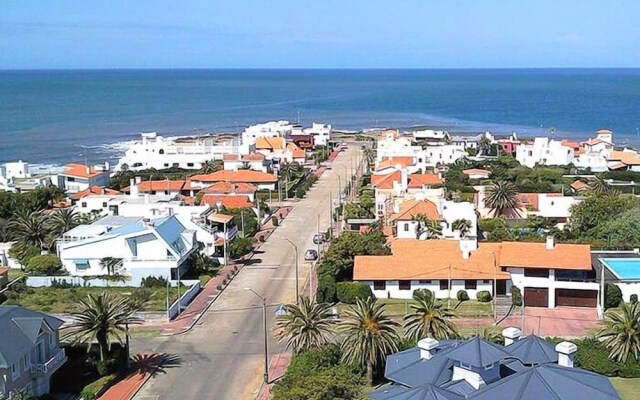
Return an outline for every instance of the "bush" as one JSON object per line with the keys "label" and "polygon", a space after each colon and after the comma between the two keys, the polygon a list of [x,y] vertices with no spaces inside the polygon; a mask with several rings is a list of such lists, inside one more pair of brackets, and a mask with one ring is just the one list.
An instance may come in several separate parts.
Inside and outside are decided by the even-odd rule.
{"label": "bush", "polygon": [[638,360],[634,360],[632,356],[631,358],[620,367],[618,374],[621,378],[640,378],[640,363]]}
{"label": "bush", "polygon": [[316,299],[318,303],[335,303],[337,299],[336,294],[337,290],[337,286],[336,281],[334,277],[329,275],[320,275],[319,277],[317,291],[316,295]]}
{"label": "bush", "polygon": [[168,280],[163,277],[159,277],[149,276],[147,277],[142,279],[141,282],[141,287],[148,288],[158,288],[167,287],[168,285]]}
{"label": "bush", "polygon": [[216,288],[218,291],[222,290],[222,285],[218,284],[216,287]]}
{"label": "bush", "polygon": [[488,291],[478,291],[476,297],[479,302],[490,302],[492,299],[491,293]]}
{"label": "bush", "polygon": [[26,266],[25,270],[29,275],[43,276],[52,275],[59,271],[61,267],[61,263],[60,259],[56,256],[52,254],[48,254],[44,255],[41,255],[30,258]]}
{"label": "bush", "polygon": [[609,352],[605,345],[593,338],[589,338],[584,340],[576,342],[577,347],[576,360],[577,366],[606,376],[616,376],[618,369],[617,363],[609,357]]}
{"label": "bush", "polygon": [[632,294],[630,297],[630,303],[634,304],[638,302],[638,295],[636,294]]}
{"label": "bush", "polygon": [[252,250],[253,239],[250,236],[245,238],[236,238],[229,244],[228,248],[231,258],[238,258],[248,253]]}
{"label": "bush", "polygon": [[271,219],[272,224],[275,228],[276,227],[279,225],[279,221],[277,217],[276,216],[272,216]]}
{"label": "bush", "polygon": [[59,280],[54,278],[55,279],[52,279],[50,287],[53,288],[63,289],[67,289],[75,287],[79,287],[82,285],[78,284],[75,284],[62,279]]}
{"label": "bush", "polygon": [[512,286],[511,290],[512,300],[512,304],[516,306],[522,306],[523,301],[522,294],[519,288],[515,286]]}
{"label": "bush", "polygon": [[99,360],[95,362],[95,366],[96,370],[101,377],[113,374],[117,372],[120,366],[120,363],[118,359],[108,359],[104,361]]}
{"label": "bush", "polygon": [[308,350],[294,356],[286,372],[286,376],[290,378],[296,378],[309,372],[321,368],[325,368],[335,366],[339,364],[341,354],[339,346],[335,344],[329,344]]}
{"label": "bush", "polygon": [[470,299],[468,294],[466,290],[459,290],[457,293],[457,300],[461,302],[466,301],[467,301]]}
{"label": "bush", "polygon": [[353,304],[359,299],[365,299],[373,296],[371,289],[368,285],[363,284],[359,282],[337,282],[337,288],[336,292],[338,301],[347,304]]}
{"label": "bush", "polygon": [[262,243],[266,242],[265,241],[265,236],[261,234],[260,236],[259,234],[258,240]]}
{"label": "bush", "polygon": [[104,376],[88,385],[83,388],[79,396],[84,400],[94,400],[106,390],[116,379],[116,375],[110,375]]}
{"label": "bush", "polygon": [[606,309],[618,307],[623,300],[622,293],[619,287],[612,283],[605,283],[605,307]]}

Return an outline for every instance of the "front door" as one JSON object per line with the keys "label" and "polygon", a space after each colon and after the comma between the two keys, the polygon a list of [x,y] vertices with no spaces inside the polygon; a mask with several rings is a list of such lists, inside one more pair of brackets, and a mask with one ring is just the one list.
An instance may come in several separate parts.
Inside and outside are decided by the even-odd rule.
{"label": "front door", "polygon": [[507,281],[505,280],[497,280],[496,283],[496,293],[498,296],[502,296],[506,295],[507,291]]}

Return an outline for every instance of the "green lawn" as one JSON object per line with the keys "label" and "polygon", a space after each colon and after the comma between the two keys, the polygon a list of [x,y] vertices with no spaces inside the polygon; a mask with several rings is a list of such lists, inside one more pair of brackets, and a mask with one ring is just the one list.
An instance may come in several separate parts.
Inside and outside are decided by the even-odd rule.
{"label": "green lawn", "polygon": [[[10,298],[4,304],[17,304],[33,310],[52,313],[67,313],[73,311],[78,304],[80,300],[85,300],[88,294],[98,294],[104,292],[115,293],[122,296],[137,298],[141,298],[146,300],[142,306],[142,310],[147,311],[162,311],[166,310],[166,302],[167,292],[166,288],[151,288],[142,290],[138,288],[128,287],[111,287],[107,288],[91,287],[57,288],[44,287],[39,288],[30,288],[25,291],[20,293],[18,299]],[[170,288],[169,295],[170,304],[178,298],[178,288]],[[186,289],[181,287],[180,292],[183,293]]]}
{"label": "green lawn", "polygon": [[25,276],[25,273],[23,272],[19,269],[15,268],[11,268],[8,272],[9,281],[13,281],[15,279],[19,277]]}
{"label": "green lawn", "polygon": [[640,378],[631,379],[617,378],[610,378],[613,385],[620,395],[622,400],[640,400]]}
{"label": "green lawn", "polygon": [[[493,316],[492,303],[484,303],[469,300],[460,304],[460,306],[455,311],[459,317],[467,318],[472,317],[486,317]],[[385,304],[388,315],[395,316],[404,316],[407,312],[411,312],[411,304],[414,304],[413,300],[387,299],[379,299],[378,301]],[[453,308],[458,304],[458,300],[450,299],[450,307]],[[338,308],[341,313],[345,309],[349,306],[345,304],[339,304]],[[444,299],[445,304],[448,302]]]}

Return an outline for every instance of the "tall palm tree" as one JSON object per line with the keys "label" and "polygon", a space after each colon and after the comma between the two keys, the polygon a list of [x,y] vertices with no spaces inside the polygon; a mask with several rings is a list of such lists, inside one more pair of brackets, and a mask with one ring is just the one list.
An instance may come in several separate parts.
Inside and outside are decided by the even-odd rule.
{"label": "tall palm tree", "polygon": [[122,259],[111,257],[105,257],[100,260],[100,263],[101,267],[107,271],[107,275],[114,275],[115,273],[116,268],[122,261]]}
{"label": "tall palm tree", "polygon": [[45,218],[37,212],[22,211],[17,213],[9,222],[9,226],[13,231],[13,239],[24,243],[37,246],[41,248],[43,247],[46,240],[48,231],[47,228]]}
{"label": "tall palm tree", "polygon": [[459,231],[460,233],[460,237],[464,238],[467,237],[471,230],[472,225],[470,220],[462,219],[458,219],[452,222],[452,229],[455,231]]}
{"label": "tall palm tree", "polygon": [[368,170],[372,168],[371,167],[375,165],[375,162],[376,154],[374,149],[367,147],[363,150],[363,155],[365,160],[366,160]]}
{"label": "tall palm tree", "polygon": [[607,312],[604,323],[605,327],[599,332],[598,337],[604,341],[604,343],[610,351],[610,357],[621,362],[626,362],[631,355],[635,360],[640,360],[640,303],[634,303],[632,304],[623,304],[618,312],[611,311]]}
{"label": "tall palm tree", "polygon": [[477,142],[478,150],[478,154],[483,155],[481,154],[486,154],[487,150],[490,148],[491,144],[491,140],[487,136],[483,134],[478,140]]}
{"label": "tall palm tree", "polygon": [[79,224],[79,216],[77,212],[70,208],[60,209],[50,214],[46,221],[47,226],[50,234],[56,238],[60,237],[64,233],[75,227]]}
{"label": "tall palm tree", "polygon": [[417,222],[416,233],[416,238],[418,239],[426,233],[426,239],[437,238],[442,232],[442,228],[439,221],[433,220],[424,214],[421,213],[416,215],[412,219],[412,221]]}
{"label": "tall palm tree", "polygon": [[403,317],[406,334],[411,339],[418,340],[428,337],[438,339],[447,339],[458,335],[456,325],[450,320],[456,316],[454,311],[444,306],[441,302],[437,301],[433,292],[428,290],[419,290],[414,293],[413,298],[415,303],[410,306],[413,311]]}
{"label": "tall palm tree", "polygon": [[74,337],[74,341],[92,344],[95,340],[98,344],[101,360],[104,361],[108,356],[110,344],[114,339],[122,344],[123,338],[129,324],[138,324],[142,322],[139,318],[134,317],[135,308],[124,298],[118,298],[112,294],[104,293],[97,295],[89,294],[87,300],[81,300],[78,309],[70,314],[72,319],[67,337]]}
{"label": "tall palm tree", "polygon": [[595,180],[590,184],[590,188],[593,193],[598,194],[602,194],[610,192],[612,189],[608,182],[606,180],[604,176],[604,174],[600,173],[595,175]]}
{"label": "tall palm tree", "polygon": [[215,160],[211,159],[213,160],[209,160],[204,163],[199,171],[199,173],[204,174],[208,174],[216,172],[222,169],[223,168],[223,164],[222,160]]}
{"label": "tall palm tree", "polygon": [[382,363],[385,356],[398,350],[397,345],[399,338],[396,328],[400,325],[388,317],[384,311],[384,304],[376,302],[376,298],[370,297],[364,300],[358,299],[355,305],[349,307],[344,313],[345,317],[341,324],[341,329],[345,336],[344,340],[341,346],[343,362],[356,362],[366,367],[368,381],[372,384],[374,368]]}
{"label": "tall palm tree", "polygon": [[507,181],[499,181],[493,185],[488,187],[485,199],[485,205],[491,209],[495,217],[502,215],[509,217],[519,217],[520,215],[518,194],[516,186],[512,183]]}
{"label": "tall palm tree", "polygon": [[330,305],[325,303],[317,303],[309,299],[309,297],[300,297],[300,306],[293,304],[287,305],[287,313],[277,317],[275,322],[276,330],[276,335],[281,342],[286,342],[287,347],[297,353],[322,345],[327,344],[332,342],[335,334],[334,329],[335,323]]}

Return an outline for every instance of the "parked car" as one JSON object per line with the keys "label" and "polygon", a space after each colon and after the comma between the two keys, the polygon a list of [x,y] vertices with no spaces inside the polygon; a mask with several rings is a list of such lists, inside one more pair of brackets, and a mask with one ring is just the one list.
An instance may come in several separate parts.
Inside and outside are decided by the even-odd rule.
{"label": "parked car", "polygon": [[318,254],[316,250],[312,249],[307,249],[304,255],[305,262],[306,261],[314,261],[318,259]]}
{"label": "parked car", "polygon": [[320,233],[319,233],[315,235],[314,235],[313,239],[313,243],[316,244],[321,244],[325,242],[324,234]]}

